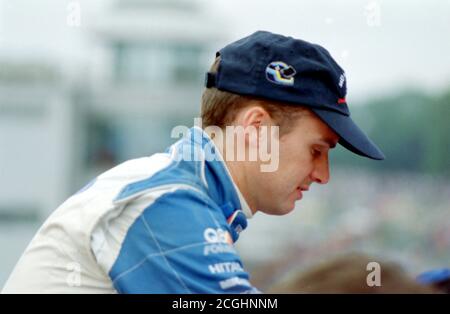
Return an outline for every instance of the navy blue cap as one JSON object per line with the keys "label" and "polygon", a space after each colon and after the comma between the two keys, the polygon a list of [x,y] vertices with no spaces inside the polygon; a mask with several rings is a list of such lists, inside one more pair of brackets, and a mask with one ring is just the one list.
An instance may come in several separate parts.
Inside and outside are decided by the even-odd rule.
{"label": "navy blue cap", "polygon": [[275,101],[301,105],[309,108],[314,112],[335,132],[340,136],[339,143],[352,152],[372,159],[381,160],[385,158],[382,152],[353,121],[350,117],[350,112],[346,102],[347,82],[344,71],[331,56],[325,48],[309,42],[264,31],[257,31],[251,35],[230,44],[216,53],[221,59],[217,73],[207,73],[205,83],[207,88],[214,87],[221,90],[243,95],[254,96]]}

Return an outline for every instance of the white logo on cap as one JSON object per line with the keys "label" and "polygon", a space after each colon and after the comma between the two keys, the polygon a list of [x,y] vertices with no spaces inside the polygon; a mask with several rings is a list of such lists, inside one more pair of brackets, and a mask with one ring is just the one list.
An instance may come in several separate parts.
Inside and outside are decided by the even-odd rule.
{"label": "white logo on cap", "polygon": [[341,74],[341,75],[339,79],[339,87],[342,88],[344,84],[345,80],[345,73]]}

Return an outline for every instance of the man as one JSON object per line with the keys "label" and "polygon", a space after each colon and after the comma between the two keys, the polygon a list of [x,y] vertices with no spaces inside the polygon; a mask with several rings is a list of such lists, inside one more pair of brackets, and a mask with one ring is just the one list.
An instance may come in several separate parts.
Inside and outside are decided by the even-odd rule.
{"label": "man", "polygon": [[[353,152],[374,159],[384,159],[383,154],[351,120],[346,102],[346,79],[343,71],[324,48],[307,42],[267,32],[260,31],[227,46],[218,52],[216,61],[206,78],[206,88],[202,101],[202,121],[205,131],[196,126],[164,153],[128,161],[100,175],[89,185],[62,204],[43,225],[17,264],[2,292],[36,292],[173,293],[235,293],[258,292],[251,284],[233,244],[247,225],[247,219],[258,211],[276,215],[288,214],[312,183],[326,184],[329,180],[328,153],[338,142]],[[236,153],[245,158],[234,158]]]}

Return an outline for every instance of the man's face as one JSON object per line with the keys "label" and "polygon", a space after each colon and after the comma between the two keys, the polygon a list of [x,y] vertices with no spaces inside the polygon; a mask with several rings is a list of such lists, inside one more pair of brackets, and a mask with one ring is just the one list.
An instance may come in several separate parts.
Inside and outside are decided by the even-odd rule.
{"label": "man's face", "polygon": [[277,215],[287,214],[294,209],[295,202],[301,199],[304,192],[309,189],[310,185],[315,182],[322,184],[326,184],[329,180],[330,176],[329,171],[329,150],[335,146],[340,137],[332,130],[317,116],[312,111],[308,111],[298,119],[290,132],[282,135],[279,140],[279,160],[278,169],[273,172],[261,172],[259,167],[252,167],[251,173],[252,178],[249,183],[250,192],[257,210],[268,214]]}

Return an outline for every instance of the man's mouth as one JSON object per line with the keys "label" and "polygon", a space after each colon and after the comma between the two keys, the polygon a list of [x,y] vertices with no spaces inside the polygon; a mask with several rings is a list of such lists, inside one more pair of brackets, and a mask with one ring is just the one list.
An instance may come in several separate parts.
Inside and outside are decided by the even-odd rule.
{"label": "man's mouth", "polygon": [[303,196],[303,195],[302,191],[300,187],[299,186],[296,190],[297,194],[296,200],[301,200]]}
{"label": "man's mouth", "polygon": [[302,199],[303,195],[304,190],[305,191],[308,191],[309,189],[309,187],[304,187],[299,186],[296,190],[297,194],[297,200],[298,200]]}

